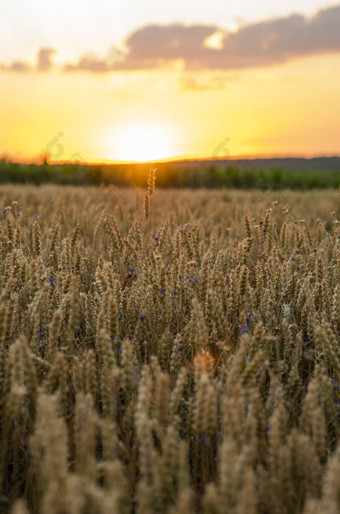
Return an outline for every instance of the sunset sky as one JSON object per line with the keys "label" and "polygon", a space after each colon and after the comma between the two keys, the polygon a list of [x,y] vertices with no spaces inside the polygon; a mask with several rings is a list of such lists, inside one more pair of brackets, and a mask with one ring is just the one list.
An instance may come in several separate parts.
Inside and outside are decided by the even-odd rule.
{"label": "sunset sky", "polygon": [[54,160],[115,161],[137,161],[184,157],[279,155],[340,155],[340,4],[314,0],[277,0],[225,2],[220,0],[160,2],[156,0],[98,0],[60,0],[50,3],[39,0],[2,0],[0,10],[1,21],[0,42],[0,156],[7,156],[15,160],[34,160],[47,151]]}

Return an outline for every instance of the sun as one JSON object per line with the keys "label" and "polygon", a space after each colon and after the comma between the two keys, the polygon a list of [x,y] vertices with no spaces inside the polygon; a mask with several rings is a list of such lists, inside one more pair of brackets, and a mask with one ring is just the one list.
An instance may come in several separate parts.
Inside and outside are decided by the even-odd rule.
{"label": "sun", "polygon": [[171,158],[173,154],[172,134],[170,129],[163,125],[145,122],[145,123],[128,124],[117,128],[110,143],[110,158],[119,161],[134,161],[141,162],[153,160]]}

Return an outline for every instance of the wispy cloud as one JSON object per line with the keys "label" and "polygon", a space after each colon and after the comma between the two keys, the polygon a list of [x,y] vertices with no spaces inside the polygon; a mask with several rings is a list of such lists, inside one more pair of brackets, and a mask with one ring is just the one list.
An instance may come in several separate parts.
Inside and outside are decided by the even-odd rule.
{"label": "wispy cloud", "polygon": [[83,56],[77,63],[73,64],[66,64],[63,69],[68,72],[73,71],[85,71],[95,73],[105,73],[111,71],[110,67],[108,63],[105,59],[101,59],[97,58],[94,54],[88,54],[90,55]]}
{"label": "wispy cloud", "polygon": [[[185,70],[218,70],[225,71],[246,68],[276,65],[296,58],[323,53],[340,51],[340,4],[318,11],[312,18],[295,14],[285,17],[267,20],[242,26],[235,32],[226,31],[215,25],[186,25],[182,24],[160,25],[149,25],[136,30],[124,40],[124,50],[113,47],[106,58],[99,58],[93,54],[82,56],[77,62],[64,64],[62,68],[65,72],[83,71],[94,73],[105,73],[117,71],[131,71],[156,69],[180,60]],[[28,63],[18,61],[2,66],[2,70],[23,72],[31,70],[48,71],[53,68],[52,58],[56,50],[49,48],[41,48],[38,53],[36,66],[31,67]],[[195,88],[195,84],[189,79],[187,86]]]}
{"label": "wispy cloud", "polygon": [[30,70],[30,66],[28,63],[21,61],[14,61],[8,65],[4,64],[0,65],[0,69],[4,71],[19,72],[26,72]]}
{"label": "wispy cloud", "polygon": [[54,49],[41,47],[37,53],[36,63],[35,67],[24,61],[14,61],[8,65],[4,64],[0,64],[0,69],[4,71],[20,72],[39,71],[45,72],[50,71],[53,67],[52,56],[58,52]]}
{"label": "wispy cloud", "polygon": [[180,80],[180,88],[183,90],[197,91],[201,91],[225,89],[226,85],[232,80],[235,80],[235,78],[230,76],[229,72],[227,77],[225,73],[218,76],[212,76],[209,74],[205,74],[202,78],[202,74],[184,73]]}

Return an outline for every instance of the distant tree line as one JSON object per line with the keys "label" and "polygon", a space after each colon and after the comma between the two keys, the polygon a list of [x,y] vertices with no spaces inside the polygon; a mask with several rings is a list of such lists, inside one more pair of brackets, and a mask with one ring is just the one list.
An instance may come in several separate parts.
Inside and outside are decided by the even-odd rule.
{"label": "distant tree line", "polygon": [[[157,177],[157,187],[204,188],[231,188],[272,190],[289,189],[338,188],[340,184],[340,171],[323,169],[318,170],[267,168],[258,168],[248,165],[234,164],[230,162],[225,165],[217,164],[208,164],[203,161],[188,164],[175,162],[151,164],[158,168]],[[150,163],[134,164],[86,165],[77,163],[49,164],[45,162],[41,164],[23,164],[0,160],[0,183],[31,183],[38,184],[49,183],[69,185],[108,185],[145,187]]]}

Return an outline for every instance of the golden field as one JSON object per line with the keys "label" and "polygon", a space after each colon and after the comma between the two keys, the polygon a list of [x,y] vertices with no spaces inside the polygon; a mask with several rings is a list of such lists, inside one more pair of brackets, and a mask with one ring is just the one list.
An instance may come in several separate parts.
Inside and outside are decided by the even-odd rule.
{"label": "golden field", "polygon": [[0,378],[1,482],[0,511],[16,514],[202,513],[207,514],[316,514],[340,511],[340,268],[339,195],[336,191],[288,192],[160,190],[145,196],[144,190],[50,186],[8,186],[0,187],[3,213],[0,234]]}

